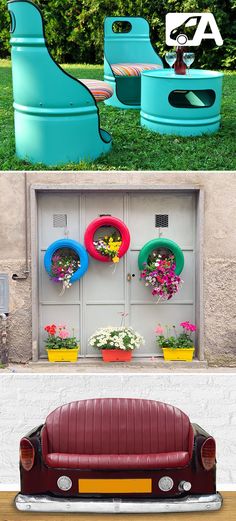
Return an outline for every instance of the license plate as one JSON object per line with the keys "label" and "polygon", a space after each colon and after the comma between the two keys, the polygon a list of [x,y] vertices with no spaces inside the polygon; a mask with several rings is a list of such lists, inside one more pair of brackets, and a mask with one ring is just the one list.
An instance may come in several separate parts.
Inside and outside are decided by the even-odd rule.
{"label": "license plate", "polygon": [[79,493],[91,493],[95,494],[106,493],[144,493],[152,493],[152,479],[89,479],[78,479],[78,485]]}

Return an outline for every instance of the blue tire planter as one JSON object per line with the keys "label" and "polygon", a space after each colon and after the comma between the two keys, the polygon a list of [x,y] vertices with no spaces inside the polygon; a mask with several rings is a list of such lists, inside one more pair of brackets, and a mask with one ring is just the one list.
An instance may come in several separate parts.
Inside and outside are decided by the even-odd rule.
{"label": "blue tire planter", "polygon": [[173,241],[168,239],[162,238],[158,238],[150,241],[145,244],[141,250],[139,254],[138,260],[138,264],[140,271],[142,271],[144,263],[147,263],[149,255],[155,250],[161,248],[165,248],[171,251],[175,258],[175,262],[176,266],[175,272],[178,276],[182,272],[184,265],[184,256],[182,251],[180,247]]}
{"label": "blue tire planter", "polygon": [[69,239],[62,239],[54,242],[48,247],[45,253],[44,260],[44,266],[46,271],[50,276],[51,270],[52,258],[55,252],[59,249],[68,248],[74,251],[79,257],[81,266],[78,269],[71,277],[70,282],[73,283],[80,279],[86,272],[88,268],[88,255],[84,247],[79,243],[73,240]]}

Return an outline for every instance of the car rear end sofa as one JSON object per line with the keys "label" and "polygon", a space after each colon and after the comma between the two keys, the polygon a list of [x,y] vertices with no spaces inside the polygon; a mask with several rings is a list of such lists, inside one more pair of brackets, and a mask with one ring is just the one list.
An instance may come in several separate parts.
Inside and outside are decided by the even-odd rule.
{"label": "car rear end sofa", "polygon": [[21,491],[16,498],[16,506],[20,511],[61,512],[170,512],[202,510],[218,510],[221,505],[221,497],[216,491],[215,440],[197,425],[191,424],[187,415],[177,408],[161,402],[141,399],[110,398],[77,401],[59,407],[47,417],[45,423],[20,440],[20,452]]}

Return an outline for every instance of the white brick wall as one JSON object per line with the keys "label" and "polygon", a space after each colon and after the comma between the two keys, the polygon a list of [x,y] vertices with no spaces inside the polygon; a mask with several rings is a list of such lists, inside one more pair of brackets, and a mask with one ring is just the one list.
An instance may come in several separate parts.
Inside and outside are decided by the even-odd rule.
{"label": "white brick wall", "polygon": [[107,375],[101,374],[87,375],[49,374],[45,375],[21,374],[1,375],[0,382],[0,489],[19,487],[18,460],[18,448],[20,437],[39,424],[43,422],[47,414],[59,405],[74,400],[95,397],[140,397],[165,401],[177,406],[189,415],[192,422],[198,423],[217,439],[218,473],[217,477],[218,489],[223,484],[228,488],[236,487],[236,374],[187,374],[168,375]]}

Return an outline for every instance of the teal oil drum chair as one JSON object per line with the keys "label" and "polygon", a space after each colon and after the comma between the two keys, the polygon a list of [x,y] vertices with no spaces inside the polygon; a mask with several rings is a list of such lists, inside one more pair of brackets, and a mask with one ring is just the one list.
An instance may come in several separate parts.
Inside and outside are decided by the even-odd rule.
{"label": "teal oil drum chair", "polygon": [[114,95],[104,102],[112,106],[125,109],[130,108],[139,109],[141,97],[141,74],[142,70],[160,69],[164,67],[161,59],[155,51],[150,40],[150,30],[148,22],[143,17],[106,17],[104,24],[104,80],[113,87]]}
{"label": "teal oil drum chair", "polygon": [[142,72],[141,83],[141,125],[152,131],[162,134],[178,135],[183,136],[196,136],[204,134],[214,133],[219,129],[221,117],[220,113],[221,107],[223,73],[214,71],[191,69],[190,74],[182,75],[178,75],[168,69],[164,69],[159,71],[147,71]]}
{"label": "teal oil drum chair", "polygon": [[43,19],[39,8],[28,0],[12,0],[7,3],[11,18],[12,69],[13,83],[14,109],[16,154],[19,158],[33,163],[42,163],[48,166],[56,165],[62,165],[69,162],[91,161],[108,152],[111,147],[111,137],[109,133],[100,128],[99,113],[95,98],[87,85],[65,72],[53,59],[47,47],[45,36]]}

